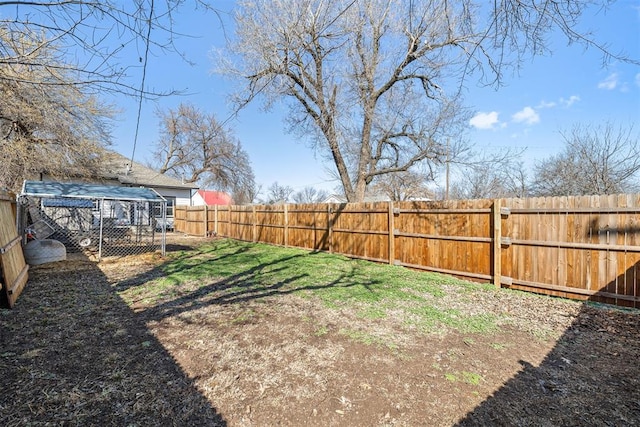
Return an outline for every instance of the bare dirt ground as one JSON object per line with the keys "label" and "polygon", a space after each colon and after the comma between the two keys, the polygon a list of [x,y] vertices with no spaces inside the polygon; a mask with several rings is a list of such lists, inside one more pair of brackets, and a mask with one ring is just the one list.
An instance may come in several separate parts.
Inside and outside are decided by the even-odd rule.
{"label": "bare dirt ground", "polygon": [[[31,268],[29,284],[14,310],[0,310],[0,426],[162,426],[167,425],[186,426],[469,426],[476,425],[541,426],[583,425],[606,426],[640,425],[640,312],[509,292],[492,293],[466,302],[454,295],[445,302],[465,312],[506,315],[509,320],[490,333],[465,333],[451,329],[428,334],[409,328],[399,319],[369,319],[345,309],[329,309],[320,302],[291,292],[233,299],[216,298],[220,281],[180,290],[180,301],[124,301],[122,293],[159,275],[157,267],[163,260],[153,254],[97,265],[88,261],[74,260]],[[187,250],[205,240],[174,236],[168,250]]]}

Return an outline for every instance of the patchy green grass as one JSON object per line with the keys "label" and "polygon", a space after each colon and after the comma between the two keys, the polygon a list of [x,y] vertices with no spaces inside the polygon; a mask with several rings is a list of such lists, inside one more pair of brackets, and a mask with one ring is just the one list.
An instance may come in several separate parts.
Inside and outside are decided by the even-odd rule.
{"label": "patchy green grass", "polygon": [[485,379],[482,376],[476,373],[465,371],[460,372],[450,373],[445,373],[445,379],[450,382],[463,382],[470,385],[477,386]]}
{"label": "patchy green grass", "polygon": [[324,336],[325,335],[329,333],[329,329],[325,326],[321,326],[314,331],[314,335],[318,337]]}
{"label": "patchy green grass", "polygon": [[508,346],[507,344],[503,343],[491,343],[490,346],[495,350],[501,351],[506,349]]}
{"label": "patchy green grass", "polygon": [[392,350],[398,350],[398,346],[389,339],[385,339],[381,337],[368,333],[360,331],[345,328],[339,330],[339,334],[347,337],[353,341],[361,343],[367,345],[374,345],[383,346],[388,348]]}
{"label": "patchy green grass", "polygon": [[278,295],[295,293],[305,298],[320,299],[326,307],[335,310],[353,310],[359,318],[378,320],[394,316],[407,325],[425,332],[432,332],[447,327],[470,333],[483,333],[495,329],[498,319],[492,315],[469,315],[438,302],[452,292],[467,297],[476,292],[494,292],[492,287],[478,286],[440,274],[414,271],[401,267],[350,259],[339,255],[221,239],[204,245],[195,250],[172,253],[168,262],[163,265],[161,277],[147,282],[142,286],[132,286],[121,293],[127,302],[140,301],[146,304],[179,300],[183,295],[200,293],[204,302],[230,303],[246,300],[266,299]]}

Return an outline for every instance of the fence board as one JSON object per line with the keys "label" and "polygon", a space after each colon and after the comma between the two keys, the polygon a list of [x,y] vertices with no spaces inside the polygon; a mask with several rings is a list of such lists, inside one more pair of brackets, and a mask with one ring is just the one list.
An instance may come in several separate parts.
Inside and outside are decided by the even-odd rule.
{"label": "fence board", "polygon": [[[616,271],[616,293],[626,295],[626,264],[630,261],[627,250],[619,254],[617,260],[615,267]],[[628,226],[628,215],[625,211],[618,214],[618,223],[617,225],[618,229],[616,245],[621,246],[626,246],[626,241]],[[617,205],[620,207],[626,208],[630,201],[626,195],[618,195]],[[626,302],[620,305],[626,305]]]}
{"label": "fence board", "polygon": [[[592,251],[584,250],[586,251],[574,251],[576,259],[576,265],[575,270],[577,274],[576,280],[572,283],[574,287],[583,287],[587,289],[591,289],[592,278],[591,271]],[[585,242],[592,243],[591,213],[574,215],[577,219],[577,223],[578,227],[574,230],[574,238],[576,242]],[[583,196],[576,199],[577,207],[586,207],[591,205],[591,196]]]}
{"label": "fence board", "polygon": [[[512,221],[509,220],[509,215],[507,215],[505,210],[505,214],[501,212],[500,218],[501,224],[501,244],[499,249],[500,253],[501,271],[502,277],[500,278],[500,282],[506,281],[513,277],[513,246],[509,242],[510,236],[513,236],[513,232]],[[509,208],[504,207],[504,201],[500,200],[501,209],[508,209]]]}
{"label": "fence board", "polygon": [[[559,247],[557,254],[556,282],[561,286],[567,286],[567,259],[568,249]],[[566,211],[557,215],[554,224],[556,233],[559,241],[567,236],[567,214]],[[567,197],[558,197],[554,203],[554,207],[566,209],[567,205]]]}
{"label": "fence board", "polygon": [[0,190],[0,285],[10,308],[14,306],[17,299],[26,285],[28,278],[28,266],[25,261],[16,226],[16,211],[15,198],[10,194]]}

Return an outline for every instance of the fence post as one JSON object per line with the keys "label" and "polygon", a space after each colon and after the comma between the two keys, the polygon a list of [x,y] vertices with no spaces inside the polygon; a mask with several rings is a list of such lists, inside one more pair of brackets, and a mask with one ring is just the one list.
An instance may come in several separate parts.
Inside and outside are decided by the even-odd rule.
{"label": "fence post", "polygon": [[205,203],[204,208],[204,221],[203,219],[204,224],[204,228],[203,237],[207,237],[208,235],[208,207]]}
{"label": "fence post", "polygon": [[214,205],[214,235],[217,236],[218,234],[218,205]]}
{"label": "fence post", "polygon": [[388,246],[389,252],[388,256],[390,265],[394,265],[395,259],[395,247],[394,224],[394,206],[392,201],[388,201]]}
{"label": "fence post", "polygon": [[493,274],[493,283],[495,287],[500,288],[502,275],[501,268],[501,241],[502,237],[501,222],[501,203],[500,199],[495,199],[493,203],[492,210],[493,233],[492,244]]}
{"label": "fence post", "polygon": [[332,205],[330,203],[328,204],[327,205],[327,221],[328,231],[327,230],[328,237],[327,235],[328,241],[328,249],[329,253],[333,252],[333,213]]}
{"label": "fence post", "polygon": [[252,204],[252,241],[255,243],[257,240],[257,225],[256,210],[256,206]]}
{"label": "fence post", "polygon": [[288,246],[288,204],[284,204],[284,247]]}

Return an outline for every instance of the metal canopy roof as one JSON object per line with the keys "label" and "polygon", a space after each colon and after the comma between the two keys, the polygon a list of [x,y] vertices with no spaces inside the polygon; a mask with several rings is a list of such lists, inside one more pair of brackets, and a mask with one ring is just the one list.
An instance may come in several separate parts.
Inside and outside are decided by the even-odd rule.
{"label": "metal canopy roof", "polygon": [[59,197],[89,199],[100,199],[119,200],[138,201],[161,202],[166,200],[152,189],[141,187],[111,186],[107,185],[63,182],[33,181],[25,181],[23,187],[21,195],[40,197]]}

